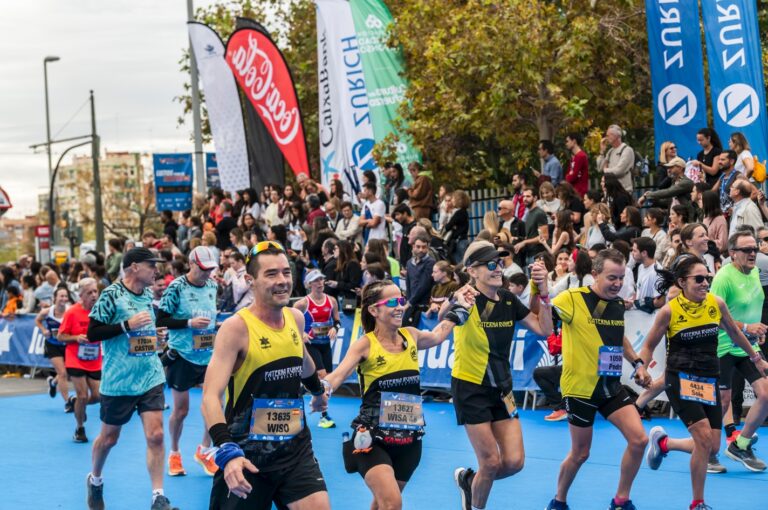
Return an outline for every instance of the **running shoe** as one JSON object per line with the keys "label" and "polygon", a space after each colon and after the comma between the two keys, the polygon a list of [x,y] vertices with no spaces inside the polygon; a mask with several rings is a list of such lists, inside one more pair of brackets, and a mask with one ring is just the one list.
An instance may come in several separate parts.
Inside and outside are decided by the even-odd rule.
{"label": "running shoe", "polygon": [[567,412],[563,409],[557,409],[548,415],[544,417],[545,420],[551,422],[567,420]]}
{"label": "running shoe", "polygon": [[194,455],[194,460],[201,465],[208,476],[214,476],[219,468],[214,461],[214,456],[217,449],[213,447],[205,448],[199,444]]}
{"label": "running shoe", "polygon": [[627,501],[620,505],[615,503],[614,499],[611,499],[610,506],[609,504],[608,510],[637,510],[637,507],[633,504],[631,500],[627,500]]}
{"label": "running shoe", "polygon": [[458,467],[454,473],[454,478],[461,494],[462,501],[461,510],[471,510],[472,506],[471,484],[472,476],[475,472],[470,468],[466,468]]}
{"label": "running shoe", "polygon": [[646,453],[646,462],[649,468],[656,471],[660,466],[663,459],[667,454],[662,451],[660,443],[667,435],[664,428],[660,426],[656,426],[651,429],[649,434],[648,449]]}
{"label": "running shoe", "polygon": [[546,510],[570,510],[570,508],[567,504],[567,503],[559,501],[554,498],[549,502],[549,503],[545,509]]}
{"label": "running shoe", "polygon": [[87,506],[88,510],[104,510],[105,508],[103,497],[103,484],[99,485],[93,485],[91,482],[91,474],[89,473],[86,478],[87,496]]}
{"label": "running shoe", "polygon": [[169,476],[184,476],[187,474],[184,468],[183,469],[181,454],[178,452],[169,454],[168,463],[168,472]]}
{"label": "running shoe", "polygon": [[74,411],[74,407],[76,399],[76,397],[74,396],[70,396],[67,400],[64,406],[64,409],[65,413],[73,413]]}
{"label": "running shoe", "polygon": [[56,396],[57,388],[57,383],[56,379],[52,376],[48,376],[46,380],[47,380],[48,385],[49,389],[49,395],[52,399]]}
{"label": "running shoe", "polygon": [[[741,430],[735,430],[731,435],[726,437],[726,442],[728,446],[739,438],[741,434]],[[759,438],[757,433],[754,433],[751,439],[751,445],[753,446],[757,443]]]}
{"label": "running shoe", "polygon": [[733,460],[740,462],[749,470],[754,472],[758,472],[766,470],[766,464],[760,459],[755,456],[751,446],[748,446],[747,449],[742,449],[737,446],[735,442],[729,445],[725,452],[726,455]]}
{"label": "running shoe", "polygon": [[172,507],[168,498],[162,495],[158,495],[160,496],[155,497],[151,506],[151,510],[179,510],[178,508]]}
{"label": "running shoe", "polygon": [[336,426],[335,422],[329,417],[324,416],[320,418],[318,425],[321,428],[327,429],[331,428],[335,428]]}
{"label": "running shoe", "polygon": [[87,443],[88,439],[86,435],[84,427],[77,427],[74,434],[73,438],[74,442],[81,443]]}
{"label": "running shoe", "polygon": [[707,467],[707,473],[712,474],[718,474],[727,472],[726,467],[721,464],[719,460],[719,456],[715,453],[709,455]]}

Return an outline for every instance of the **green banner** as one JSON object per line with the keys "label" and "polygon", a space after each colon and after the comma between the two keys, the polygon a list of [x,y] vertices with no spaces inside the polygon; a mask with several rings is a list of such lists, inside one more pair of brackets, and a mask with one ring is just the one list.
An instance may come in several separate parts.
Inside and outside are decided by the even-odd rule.
{"label": "green banner", "polygon": [[[394,121],[399,118],[398,107],[403,101],[408,82],[401,76],[404,66],[401,51],[387,46],[388,34],[387,28],[393,21],[392,16],[385,4],[379,0],[350,0],[351,9],[359,48],[362,58],[364,75],[375,142],[380,144],[388,134],[395,132]],[[409,162],[422,161],[420,152],[413,146],[412,139],[404,133],[398,133],[397,160],[406,170]]]}

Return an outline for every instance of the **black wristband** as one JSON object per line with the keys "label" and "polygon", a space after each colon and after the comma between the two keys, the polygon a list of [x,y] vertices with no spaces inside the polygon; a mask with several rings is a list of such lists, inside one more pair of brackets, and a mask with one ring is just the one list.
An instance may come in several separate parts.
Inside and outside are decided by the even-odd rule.
{"label": "black wristband", "polygon": [[335,320],[334,323],[334,328],[338,331],[341,327],[341,322],[339,320]]}
{"label": "black wristband", "polygon": [[210,427],[208,431],[214,445],[214,446],[218,447],[222,444],[229,442],[233,442],[233,439],[226,423],[217,423]]}
{"label": "black wristband", "polygon": [[634,369],[637,369],[637,366],[640,365],[644,365],[644,363],[642,359],[641,358],[637,358],[631,363]]}
{"label": "black wristband", "polygon": [[317,396],[321,395],[325,393],[324,389],[320,381],[320,380],[316,370],[313,374],[306,378],[302,378],[302,383],[305,387],[313,396]]}

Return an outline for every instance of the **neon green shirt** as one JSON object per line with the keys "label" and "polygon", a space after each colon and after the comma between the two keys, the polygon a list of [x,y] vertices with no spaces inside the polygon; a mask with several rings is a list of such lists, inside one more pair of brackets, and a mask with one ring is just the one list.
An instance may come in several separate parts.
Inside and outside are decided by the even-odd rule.
{"label": "neon green shirt", "polygon": [[[757,268],[753,269],[749,274],[745,274],[732,264],[727,264],[720,269],[715,276],[711,288],[712,293],[724,300],[734,320],[747,323],[747,324],[761,322],[764,295],[759,279],[759,274]],[[733,343],[729,335],[721,329],[718,335],[718,358],[730,354],[741,357],[748,356],[744,350]]]}

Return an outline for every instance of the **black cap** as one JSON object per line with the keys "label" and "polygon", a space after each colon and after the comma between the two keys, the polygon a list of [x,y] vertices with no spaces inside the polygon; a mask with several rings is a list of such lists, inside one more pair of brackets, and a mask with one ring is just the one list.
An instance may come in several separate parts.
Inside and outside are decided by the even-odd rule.
{"label": "black cap", "polygon": [[124,254],[122,264],[123,268],[128,268],[132,263],[151,262],[155,263],[160,262],[164,262],[164,259],[156,257],[152,251],[144,247],[135,247]]}
{"label": "black cap", "polygon": [[465,267],[470,267],[479,264],[484,264],[493,260],[509,256],[510,252],[506,250],[501,250],[488,243],[488,245],[472,251],[466,250],[470,252],[468,256],[465,257],[464,264]]}

